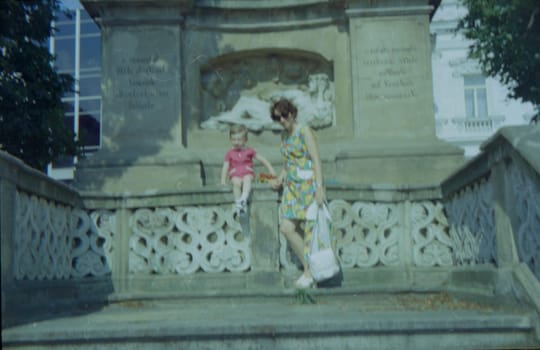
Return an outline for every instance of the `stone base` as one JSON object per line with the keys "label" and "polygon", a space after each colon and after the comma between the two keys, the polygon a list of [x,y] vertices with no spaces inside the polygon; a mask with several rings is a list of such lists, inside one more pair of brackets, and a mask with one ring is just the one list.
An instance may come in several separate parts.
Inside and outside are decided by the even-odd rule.
{"label": "stone base", "polygon": [[179,148],[175,150],[169,150],[156,155],[141,156],[137,157],[132,154],[100,151],[88,158],[80,161],[76,167],[74,186],[80,191],[98,191],[110,193],[144,193],[188,189],[203,186],[201,162],[200,158],[193,152]]}
{"label": "stone base", "polygon": [[[367,141],[344,142],[331,145],[322,143],[319,145],[326,185],[370,185],[425,186],[437,185],[464,164],[463,150],[440,140],[435,139],[415,142],[397,141],[387,143]],[[170,150],[157,155],[136,157],[128,154],[98,152],[90,158],[82,160],[77,166],[75,174],[75,186],[81,191],[101,191],[115,193],[146,193],[151,192],[189,189],[219,185],[221,169],[225,150],[219,147],[196,152],[185,149]],[[260,147],[254,145],[273,165],[277,173],[281,169],[282,161],[278,148]],[[255,162],[257,174],[268,171],[261,165]]]}
{"label": "stone base", "polygon": [[[319,143],[319,150],[323,164],[323,171],[326,185],[358,185],[369,186],[376,185],[411,186],[430,186],[437,185],[464,164],[465,160],[462,149],[440,140],[432,140],[412,142],[400,141],[386,142],[360,141],[344,142],[333,144]],[[217,149],[201,156],[204,176],[205,185],[218,184],[224,151]],[[259,148],[255,145],[257,151],[264,155],[273,165],[277,173],[280,171],[283,162],[279,153],[279,145],[274,148]],[[267,172],[260,164],[256,164],[256,173]]]}
{"label": "stone base", "polygon": [[390,142],[386,144],[374,142],[360,142],[338,145],[334,151],[335,157],[333,168],[325,169],[326,181],[329,184],[376,185],[384,184],[410,186],[429,186],[438,184],[461,166],[465,161],[462,149],[439,140],[434,139],[429,141],[413,142]]}

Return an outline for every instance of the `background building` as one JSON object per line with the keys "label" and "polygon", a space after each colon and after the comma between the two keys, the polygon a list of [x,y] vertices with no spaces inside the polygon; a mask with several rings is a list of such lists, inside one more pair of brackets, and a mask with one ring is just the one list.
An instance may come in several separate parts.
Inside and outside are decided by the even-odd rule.
{"label": "background building", "polygon": [[[61,12],[57,21],[54,25],[56,29],[56,34],[50,41],[50,50],[56,57],[56,66],[59,72],[71,74],[75,79],[75,92],[71,93],[63,98],[65,109],[66,123],[71,126],[84,146],[84,153],[90,153],[100,147],[101,103],[101,91],[100,87],[101,77],[101,58],[100,29],[76,1],[71,1],[64,4],[73,10],[69,16]],[[72,180],[74,167],[77,160],[72,157],[67,157],[49,165],[48,174],[55,178],[63,180]]]}
{"label": "background building", "polygon": [[482,74],[480,67],[476,62],[467,57],[469,42],[461,35],[454,33],[458,22],[466,13],[466,9],[460,5],[460,0],[443,0],[432,20],[430,28],[433,40],[432,64],[436,127],[438,137],[465,149],[465,156],[472,156],[478,153],[480,144],[502,126],[527,124],[534,115],[534,105],[507,98],[508,89],[495,79],[486,77]]}

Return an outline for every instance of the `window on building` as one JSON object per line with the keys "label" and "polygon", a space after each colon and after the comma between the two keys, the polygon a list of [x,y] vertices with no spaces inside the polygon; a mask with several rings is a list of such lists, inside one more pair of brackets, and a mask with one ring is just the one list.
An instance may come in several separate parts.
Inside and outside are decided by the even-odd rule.
{"label": "window on building", "polygon": [[465,75],[464,78],[464,92],[465,98],[466,118],[488,118],[487,103],[486,88],[485,77],[481,75]]}
{"label": "window on building", "polygon": [[[69,15],[59,12],[57,22],[53,23],[56,30],[55,35],[51,38],[50,47],[51,53],[56,56],[55,64],[58,72],[70,74],[75,78],[75,91],[64,96],[63,100],[65,108],[65,123],[72,128],[83,145],[85,154],[99,149],[101,142],[101,94],[100,90],[101,72],[101,62],[100,29],[83,9],[76,9]],[[77,160],[69,157],[57,161],[50,165],[48,170],[50,176],[64,180],[70,180],[73,176],[73,168]]]}

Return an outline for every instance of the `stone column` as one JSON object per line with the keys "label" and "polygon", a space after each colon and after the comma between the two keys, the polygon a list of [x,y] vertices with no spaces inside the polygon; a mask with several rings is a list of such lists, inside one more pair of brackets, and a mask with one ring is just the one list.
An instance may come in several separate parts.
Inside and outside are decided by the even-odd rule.
{"label": "stone column", "polygon": [[379,8],[375,10],[366,8],[355,8],[348,10],[350,24],[352,60],[354,124],[355,137],[362,139],[433,139],[435,135],[431,66],[431,54],[429,36],[429,6],[423,7],[403,7],[398,10],[394,8],[389,9]]}
{"label": "stone column", "polygon": [[372,184],[429,185],[439,182],[457,168],[463,161],[463,150],[437,139],[434,119],[431,62],[431,47],[429,31],[429,19],[433,8],[428,0],[399,1],[395,0],[378,0],[370,1],[350,0],[346,13],[349,22],[351,61],[352,93],[354,138],[349,146],[342,147],[336,154],[336,171],[338,182]]}
{"label": "stone column", "polygon": [[158,190],[170,190],[201,185],[199,161],[196,156],[183,147],[182,132],[182,29],[183,13],[191,6],[189,1],[157,2],[141,0],[135,1],[137,6],[124,6],[115,1],[103,0],[81,1],[102,30],[102,147],[95,155],[81,161],[76,172],[76,187],[85,190],[101,190],[113,192],[136,192]]}

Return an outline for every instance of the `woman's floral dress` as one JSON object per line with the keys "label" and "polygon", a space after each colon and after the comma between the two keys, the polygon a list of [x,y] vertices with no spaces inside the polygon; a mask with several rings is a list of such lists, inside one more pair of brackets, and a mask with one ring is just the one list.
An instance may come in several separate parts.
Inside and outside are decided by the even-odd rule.
{"label": "woman's floral dress", "polygon": [[306,220],[306,214],[308,206],[315,200],[316,185],[312,165],[312,161],[308,152],[305,140],[305,135],[307,131],[307,127],[303,126],[299,126],[292,136],[285,132],[283,133],[282,138],[281,152],[285,163],[286,175],[284,182],[282,198],[279,210],[280,218],[305,221],[304,236],[304,255],[306,259],[309,252],[309,243],[311,239],[314,220]]}

